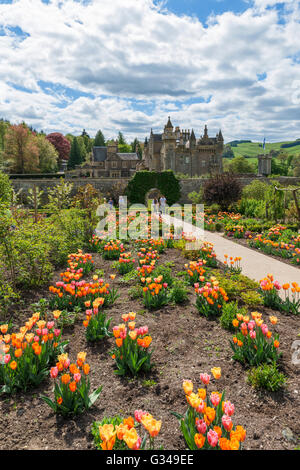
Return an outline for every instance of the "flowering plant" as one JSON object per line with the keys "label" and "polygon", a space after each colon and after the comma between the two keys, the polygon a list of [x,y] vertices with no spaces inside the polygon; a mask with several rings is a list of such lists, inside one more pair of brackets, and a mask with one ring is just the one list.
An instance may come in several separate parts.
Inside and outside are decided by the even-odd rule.
{"label": "flowering plant", "polygon": [[269,274],[264,278],[265,279],[260,280],[260,293],[262,296],[264,301],[264,305],[267,307],[278,309],[281,303],[281,299],[278,293],[278,292],[281,288],[281,286],[278,281],[274,281],[273,275]]}
{"label": "flowering plant", "polygon": [[94,275],[92,283],[84,280],[75,281],[74,279],[68,282],[62,281],[56,282],[55,286],[50,286],[49,291],[56,296],[49,300],[51,308],[56,308],[62,310],[74,310],[74,306],[79,306],[83,309],[87,302],[93,302],[99,295],[104,298],[104,306],[112,305],[119,296],[116,289],[110,287],[110,283],[105,283],[103,279],[98,279],[98,275]]}
{"label": "flowering plant", "polygon": [[[188,403],[188,407],[184,415],[172,412],[180,421],[181,430],[187,445],[190,450],[206,449],[227,450],[240,450],[247,434],[245,430],[242,426],[233,426],[232,417],[235,409],[234,405],[229,401],[225,401],[225,392],[221,393],[215,391],[209,394],[207,388],[210,382],[211,376],[206,373],[202,373],[200,378],[205,388],[198,389],[198,393],[193,392],[193,383],[189,380],[183,381],[183,387],[186,397]],[[220,376],[221,372],[220,368],[215,367],[211,371],[217,380]]]}
{"label": "flowering plant", "polygon": [[[272,333],[263,319],[261,314],[257,312],[251,312],[252,319],[247,315],[238,314],[232,323],[237,332],[230,343],[232,349],[234,353],[233,359],[240,361],[242,363],[247,363],[251,365],[258,365],[265,362],[270,363],[276,362],[279,357],[278,349],[279,345],[278,335],[274,335],[274,339],[272,339]],[[270,316],[270,321],[274,326],[278,322],[277,317],[273,316]]]}
{"label": "flowering plant", "polygon": [[145,284],[143,288],[143,300],[144,304],[149,310],[154,309],[160,308],[165,305],[169,302],[169,294],[167,288],[168,284],[163,282],[163,276],[161,275],[156,278],[152,279],[151,277],[147,278],[141,278],[141,283]]}
{"label": "flowering plant", "polygon": [[96,389],[93,393],[89,394],[90,388],[90,384],[89,377],[90,367],[86,360],[86,352],[79,352],[77,355],[77,359],[76,363],[70,363],[70,359],[68,358],[68,354],[63,354],[59,356],[56,366],[51,368],[50,373],[51,378],[54,380],[54,394],[55,400],[53,401],[49,398],[45,396],[41,396],[41,399],[47,403],[55,412],[63,415],[78,414],[90,408],[98,398],[102,390],[102,386]]}
{"label": "flowering plant", "polygon": [[215,277],[211,277],[209,282],[208,282],[201,288],[198,283],[195,283],[195,292],[197,296],[196,301],[196,306],[200,314],[201,314],[207,317],[220,315],[223,303],[228,301],[228,297],[224,289],[218,285],[220,284]]}
{"label": "flowering plant", "polygon": [[231,257],[230,256],[228,261],[228,255],[225,254],[224,257],[225,258],[224,262],[225,268],[225,272],[229,272],[231,274],[239,274],[242,272],[241,263],[240,263],[242,258],[240,257],[234,257],[236,258]]}
{"label": "flowering plant", "polygon": [[121,274],[122,275],[127,273],[133,270],[134,266],[135,260],[132,256],[131,252],[126,252],[128,253],[121,253],[121,254],[117,263],[116,264],[117,269],[120,275]]}
{"label": "flowering plant", "polygon": [[195,283],[202,284],[206,281],[205,275],[206,271],[203,266],[205,266],[206,262],[205,260],[200,260],[196,261],[192,261],[188,264],[185,264],[186,274],[187,281],[188,281],[190,285],[194,286]]}
{"label": "flowering plant", "polygon": [[[21,327],[19,333],[6,334],[8,325],[1,325],[1,331],[4,336],[0,335],[0,349],[2,349],[4,354],[0,359],[0,385],[2,385],[0,392],[5,393],[11,393],[17,390],[21,390],[26,391],[28,387],[36,386],[43,381],[47,374],[49,366],[56,356],[63,351],[69,341],[61,342],[61,330],[56,328],[55,321],[51,321],[39,320],[40,314],[35,312],[30,319],[26,322],[25,326]],[[54,312],[54,319],[58,319],[60,312]]]}
{"label": "flowering plant", "polygon": [[87,275],[92,271],[94,270],[94,262],[92,258],[91,254],[81,252],[83,251],[79,249],[77,253],[69,254],[68,257],[68,262],[69,268],[66,270],[74,273],[80,269],[82,273],[83,276]]}
{"label": "flowering plant", "polygon": [[111,260],[115,260],[119,258],[120,254],[124,252],[125,250],[123,243],[119,240],[111,240],[104,246],[103,253],[103,258],[106,259]]}
{"label": "flowering plant", "polygon": [[[154,419],[152,415],[142,410],[136,410],[134,414],[134,418],[131,416],[125,419],[124,419],[119,416],[112,418],[104,418],[101,423],[97,422],[93,422],[92,430],[96,447],[101,450],[124,450],[128,449],[135,450],[146,450],[147,438],[149,435],[149,450],[154,449],[154,439],[160,432],[162,421]],[[136,429],[138,426],[140,433],[144,428],[149,434],[145,434],[143,440],[139,435]]]}
{"label": "flowering plant", "polygon": [[[101,309],[104,303],[104,298],[100,297],[95,300],[92,305],[93,308],[86,310],[86,318],[83,322],[83,326],[86,328],[86,337],[87,341],[95,341],[100,340],[106,337],[111,337],[112,333],[108,329],[111,322],[111,318],[107,320],[106,315]],[[86,302],[86,306],[90,306],[90,302]]]}
{"label": "flowering plant", "polygon": [[149,351],[149,347],[152,341],[152,337],[148,333],[148,326],[137,328],[136,327],[135,319],[136,315],[133,311],[128,314],[123,314],[122,319],[125,323],[117,325],[113,329],[113,333],[116,342],[116,346],[111,355],[115,362],[118,369],[114,371],[118,375],[123,375],[130,374],[135,376],[142,371],[148,372],[152,368],[151,357],[153,351]]}

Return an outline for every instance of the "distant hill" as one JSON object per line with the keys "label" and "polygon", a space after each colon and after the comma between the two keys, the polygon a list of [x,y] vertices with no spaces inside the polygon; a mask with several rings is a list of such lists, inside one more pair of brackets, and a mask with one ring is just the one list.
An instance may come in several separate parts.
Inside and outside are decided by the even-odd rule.
{"label": "distant hill", "polygon": [[[230,144],[235,156],[241,156],[248,157],[252,159],[263,153],[263,146],[262,142],[254,142],[242,140],[236,140],[227,143]],[[300,139],[296,139],[298,140],[273,143],[266,143],[265,152],[268,153],[272,150],[278,151],[282,151],[288,155],[295,155],[300,154]]]}

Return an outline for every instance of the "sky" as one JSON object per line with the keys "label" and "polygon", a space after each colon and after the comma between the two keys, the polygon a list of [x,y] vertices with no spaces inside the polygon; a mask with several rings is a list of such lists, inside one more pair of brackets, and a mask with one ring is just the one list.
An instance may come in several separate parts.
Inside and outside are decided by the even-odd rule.
{"label": "sky", "polygon": [[221,128],[226,142],[236,139],[273,142],[300,138],[300,1],[252,0],[0,0],[0,117],[15,123],[24,121],[39,131],[81,134],[84,127],[92,138],[100,128],[107,139],[115,138],[121,130],[130,143],[136,136],[142,141],[151,131],[162,132],[169,115],[174,126],[194,130],[197,138],[203,134],[204,124],[208,126],[209,135],[214,136]]}

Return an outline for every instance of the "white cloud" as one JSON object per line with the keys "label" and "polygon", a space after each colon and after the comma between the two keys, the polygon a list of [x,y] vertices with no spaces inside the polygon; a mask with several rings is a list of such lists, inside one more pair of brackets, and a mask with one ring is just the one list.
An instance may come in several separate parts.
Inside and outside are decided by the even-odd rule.
{"label": "white cloud", "polygon": [[[170,113],[175,125],[193,128],[199,133],[207,122],[212,132],[217,132],[221,126],[226,140],[237,138],[261,138],[265,133],[271,140],[300,137],[297,85],[300,79],[299,9],[296,1],[286,2],[288,8],[282,14],[285,20],[279,22],[279,12],[273,7],[277,2],[270,0],[255,0],[255,5],[241,14],[230,12],[211,17],[206,27],[194,17],[178,16],[153,5],[152,0],[94,0],[87,4],[72,0],[54,1],[47,5],[38,0],[15,0],[13,4],[0,4],[0,19],[9,35],[0,37],[0,87],[1,115],[13,121],[27,120],[30,124],[48,131],[79,132],[84,127],[93,135],[100,127],[108,138],[122,130],[131,138],[138,134],[141,138],[149,133],[150,126],[160,131]],[[12,33],[11,27],[18,27],[28,35],[17,36]],[[48,89],[42,82],[50,82]],[[74,90],[71,95],[66,88]]]}

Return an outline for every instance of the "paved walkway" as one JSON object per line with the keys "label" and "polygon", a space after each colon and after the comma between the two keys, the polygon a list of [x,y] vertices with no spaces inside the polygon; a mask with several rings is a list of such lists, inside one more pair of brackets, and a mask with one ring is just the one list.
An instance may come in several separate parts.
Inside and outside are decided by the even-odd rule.
{"label": "paved walkway", "polygon": [[[277,280],[282,284],[288,282],[290,283],[294,281],[300,283],[300,271],[298,268],[294,267],[258,252],[227,239],[218,234],[207,231],[202,232],[201,230],[197,229],[190,224],[186,223],[174,218],[174,226],[178,227],[182,227],[183,231],[188,234],[197,232],[201,238],[201,239],[214,244],[214,250],[219,261],[223,262],[225,253],[229,256],[238,257],[242,258],[241,262],[242,272],[246,276],[259,282],[263,278],[269,273],[273,275],[275,280]],[[162,215],[166,222],[168,222],[173,218],[166,215]]]}

